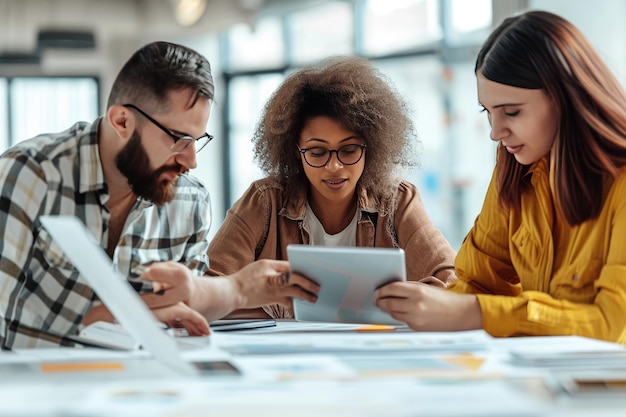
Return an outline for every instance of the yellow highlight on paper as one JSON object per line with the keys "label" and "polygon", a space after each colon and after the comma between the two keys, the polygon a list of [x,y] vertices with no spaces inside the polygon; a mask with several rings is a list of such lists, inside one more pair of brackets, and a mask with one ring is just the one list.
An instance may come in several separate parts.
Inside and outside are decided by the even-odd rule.
{"label": "yellow highlight on paper", "polygon": [[41,370],[46,373],[67,372],[88,372],[111,371],[123,371],[124,367],[122,363],[116,362],[95,362],[91,363],[45,363],[40,365]]}

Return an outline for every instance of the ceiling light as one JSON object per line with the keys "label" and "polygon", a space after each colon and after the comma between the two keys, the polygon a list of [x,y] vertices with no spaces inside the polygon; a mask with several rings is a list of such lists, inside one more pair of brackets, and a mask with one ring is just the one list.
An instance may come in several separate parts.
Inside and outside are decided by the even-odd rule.
{"label": "ceiling light", "polygon": [[207,4],[207,0],[177,0],[175,6],[175,18],[178,24],[186,27],[191,26],[198,22],[205,12]]}

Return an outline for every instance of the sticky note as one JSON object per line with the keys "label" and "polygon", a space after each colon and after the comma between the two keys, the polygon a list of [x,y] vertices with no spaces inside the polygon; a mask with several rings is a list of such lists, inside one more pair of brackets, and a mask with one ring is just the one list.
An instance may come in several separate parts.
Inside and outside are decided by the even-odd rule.
{"label": "sticky note", "polygon": [[375,332],[394,331],[397,329],[393,326],[389,325],[375,324],[371,324],[373,325],[370,325],[359,327],[355,329],[358,332]]}
{"label": "sticky note", "polygon": [[40,365],[40,369],[44,372],[48,373],[67,372],[88,372],[111,371],[123,371],[124,367],[122,363],[116,362],[86,362],[84,363],[44,363]]}

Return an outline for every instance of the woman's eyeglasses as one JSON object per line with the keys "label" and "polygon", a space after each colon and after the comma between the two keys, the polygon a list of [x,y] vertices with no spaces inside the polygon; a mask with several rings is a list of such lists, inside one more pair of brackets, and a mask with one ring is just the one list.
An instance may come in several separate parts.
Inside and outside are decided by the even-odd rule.
{"label": "woman's eyeglasses", "polygon": [[303,154],[306,162],[309,166],[316,168],[325,167],[332,157],[332,153],[335,153],[339,162],[344,165],[353,165],[360,161],[360,160],[367,145],[361,144],[351,144],[349,145],[345,145],[335,150],[331,150],[324,147],[314,147],[302,149],[298,145],[298,151]]}

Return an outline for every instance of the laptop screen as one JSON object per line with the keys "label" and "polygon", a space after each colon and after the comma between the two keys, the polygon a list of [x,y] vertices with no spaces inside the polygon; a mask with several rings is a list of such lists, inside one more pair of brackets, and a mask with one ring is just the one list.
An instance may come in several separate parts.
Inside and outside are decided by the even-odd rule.
{"label": "laptop screen", "polygon": [[[174,370],[177,374],[189,376],[199,375],[203,369],[214,367],[215,364],[193,364],[184,360],[179,354],[176,341],[159,327],[154,315],[128,282],[115,268],[111,261],[93,236],[79,219],[71,216],[41,216],[40,219],[46,230],[54,240],[64,251],[66,255],[94,291],[121,325],[136,339],[143,348],[159,361]],[[222,356],[221,361],[225,362]]]}

